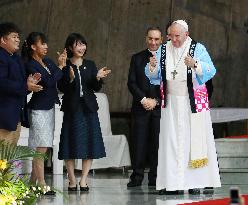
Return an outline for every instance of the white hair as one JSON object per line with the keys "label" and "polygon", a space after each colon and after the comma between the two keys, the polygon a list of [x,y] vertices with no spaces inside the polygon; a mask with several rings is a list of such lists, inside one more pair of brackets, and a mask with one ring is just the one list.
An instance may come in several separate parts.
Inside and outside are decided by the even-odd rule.
{"label": "white hair", "polygon": [[183,28],[187,31],[188,31],[188,25],[185,20],[176,20],[175,22],[174,20],[172,24],[176,24],[175,23],[180,25],[184,27]]}

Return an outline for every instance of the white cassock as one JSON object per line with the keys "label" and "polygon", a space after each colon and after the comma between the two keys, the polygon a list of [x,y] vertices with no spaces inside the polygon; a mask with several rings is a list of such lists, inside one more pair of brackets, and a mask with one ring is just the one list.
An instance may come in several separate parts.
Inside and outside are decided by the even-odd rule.
{"label": "white cassock", "polygon": [[[207,149],[206,148],[206,153],[208,160],[208,165],[201,168],[196,168],[194,169],[189,167],[191,139],[191,110],[187,85],[187,70],[183,60],[188,53],[191,40],[189,37],[180,48],[175,49],[169,41],[166,46],[166,70],[167,68],[166,76],[168,93],[167,94],[167,102],[166,107],[161,109],[160,133],[159,140],[158,162],[156,188],[157,190],[166,189],[167,191],[182,190],[186,190],[195,188],[214,187],[219,187],[221,186],[215,145],[211,119],[209,110],[204,112],[204,122],[206,126],[205,132]],[[171,73],[175,69],[177,72],[174,81]],[[195,73],[192,74],[193,82],[195,81]]]}

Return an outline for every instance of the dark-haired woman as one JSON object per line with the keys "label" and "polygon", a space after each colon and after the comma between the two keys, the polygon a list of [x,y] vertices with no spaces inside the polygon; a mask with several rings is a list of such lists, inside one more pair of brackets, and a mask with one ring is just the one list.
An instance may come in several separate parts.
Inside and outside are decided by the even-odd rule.
{"label": "dark-haired woman", "polygon": [[61,109],[64,113],[59,148],[59,157],[60,161],[64,158],[69,178],[69,182],[68,191],[77,191],[77,184],[74,172],[74,159],[82,159],[82,171],[81,178],[79,183],[80,187],[80,191],[88,191],[87,178],[92,162],[92,159],[98,159],[106,156],[100,125],[97,112],[98,106],[94,92],[100,90],[102,86],[102,78],[106,77],[111,72],[105,67],[98,71],[94,62],[84,58],[87,48],[87,44],[84,37],[77,33],[73,33],[68,36],[65,45],[67,51],[68,61],[65,69],[63,69],[63,77],[58,83],[58,89],[64,93],[62,105]]}
{"label": "dark-haired woman", "polygon": [[[66,62],[67,55],[65,49],[62,54],[58,54],[58,66],[50,59],[46,57],[48,49],[47,41],[46,37],[43,33],[37,32],[31,32],[28,36],[23,45],[22,50],[22,56],[24,60],[26,65],[27,71],[30,74],[40,73],[41,76],[39,84],[44,88],[40,91],[32,94],[32,96],[28,104],[30,129],[29,130],[29,146],[33,148],[42,153],[46,153],[48,147],[52,147],[53,140],[54,136],[55,118],[55,110],[54,105],[59,102],[58,95],[56,85],[57,81],[62,77],[62,73],[61,69],[65,66]],[[44,161],[41,159],[33,159],[32,166],[31,181],[36,184],[36,183],[41,186],[45,186],[46,184],[44,177]],[[54,194],[54,192],[48,192],[48,194]]]}

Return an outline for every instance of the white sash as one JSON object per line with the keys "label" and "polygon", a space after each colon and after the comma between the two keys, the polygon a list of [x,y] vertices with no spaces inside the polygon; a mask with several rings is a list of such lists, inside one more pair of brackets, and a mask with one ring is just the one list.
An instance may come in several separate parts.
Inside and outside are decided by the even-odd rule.
{"label": "white sash", "polygon": [[190,147],[191,145],[190,153],[190,157],[189,166],[192,168],[198,168],[206,166],[208,164],[207,149],[207,139],[206,116],[207,112],[205,111],[201,111],[203,112],[193,113],[191,115],[191,142]]}

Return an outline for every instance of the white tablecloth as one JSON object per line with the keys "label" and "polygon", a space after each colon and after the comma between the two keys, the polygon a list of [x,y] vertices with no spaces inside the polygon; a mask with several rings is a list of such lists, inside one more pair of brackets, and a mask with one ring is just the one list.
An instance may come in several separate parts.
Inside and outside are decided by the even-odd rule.
{"label": "white tablecloth", "polygon": [[214,123],[230,122],[233,121],[245,120],[248,119],[248,108],[211,108],[210,112],[212,121]]}
{"label": "white tablecloth", "polygon": [[[103,139],[106,151],[106,157],[99,159],[93,160],[92,169],[104,168],[111,167],[117,167],[130,166],[131,164],[129,149],[128,143],[125,135],[114,135],[112,134],[110,118],[108,98],[107,98],[106,94],[102,93],[96,93],[99,108],[98,112],[101,129],[103,135]],[[58,148],[60,137],[61,128],[63,119],[63,113],[58,105],[55,105],[55,127],[53,147],[53,174],[63,174],[63,161],[58,159]],[[19,145],[27,146],[28,142],[29,130],[26,128],[22,127],[20,138],[18,142]],[[81,160],[76,160],[76,168],[81,169]],[[26,173],[30,173],[31,167],[29,164],[25,170]]]}

